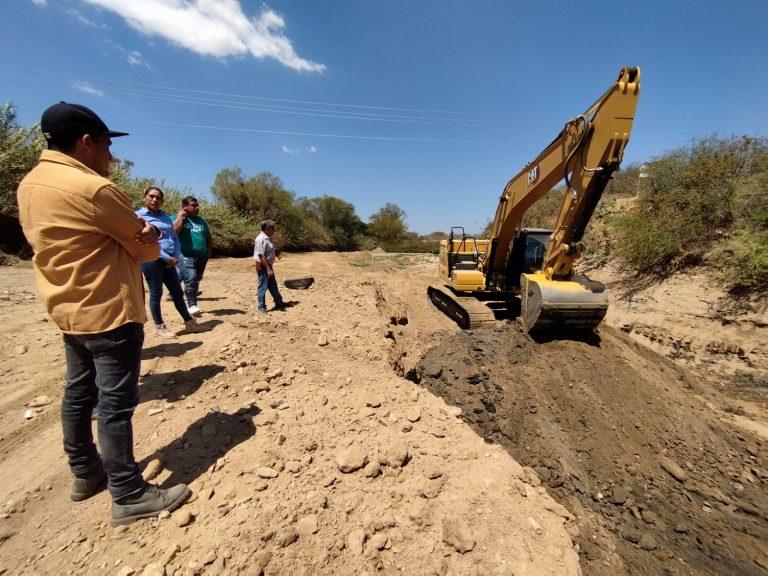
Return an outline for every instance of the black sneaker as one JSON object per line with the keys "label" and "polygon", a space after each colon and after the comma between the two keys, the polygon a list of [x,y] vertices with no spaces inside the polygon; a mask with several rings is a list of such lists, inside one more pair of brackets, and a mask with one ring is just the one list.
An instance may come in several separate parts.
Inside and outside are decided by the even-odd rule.
{"label": "black sneaker", "polygon": [[103,490],[107,484],[107,476],[101,464],[90,471],[81,475],[75,476],[71,489],[71,500],[76,501],[82,501],[90,498]]}
{"label": "black sneaker", "polygon": [[140,519],[154,517],[166,510],[170,512],[183,503],[190,494],[190,489],[184,484],[179,484],[167,489],[162,489],[152,484],[147,484],[144,490],[138,495],[133,495],[125,498],[120,501],[113,501],[111,514],[112,518],[111,523],[113,527],[130,524]]}

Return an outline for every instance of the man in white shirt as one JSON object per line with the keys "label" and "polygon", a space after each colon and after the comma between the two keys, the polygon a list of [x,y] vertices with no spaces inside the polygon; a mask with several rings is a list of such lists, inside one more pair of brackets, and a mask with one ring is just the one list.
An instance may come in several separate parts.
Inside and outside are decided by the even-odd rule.
{"label": "man in white shirt", "polygon": [[271,239],[275,230],[275,223],[271,220],[263,220],[260,225],[261,233],[255,238],[254,261],[258,277],[258,286],[257,290],[258,302],[258,309],[260,313],[266,313],[266,292],[269,291],[275,303],[274,310],[285,310],[286,305],[279,291],[273,267],[277,254]]}

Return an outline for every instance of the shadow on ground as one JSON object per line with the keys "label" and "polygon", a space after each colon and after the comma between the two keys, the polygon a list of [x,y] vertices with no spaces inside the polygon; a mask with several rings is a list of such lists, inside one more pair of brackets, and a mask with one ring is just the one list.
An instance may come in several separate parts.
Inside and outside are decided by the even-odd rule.
{"label": "shadow on ground", "polygon": [[224,366],[212,364],[194,367],[187,370],[180,370],[163,373],[150,374],[142,378],[140,387],[142,402],[164,399],[169,402],[175,402],[186,398],[192,395],[202,386],[204,382],[214,377],[225,370]]}
{"label": "shadow on ground", "polygon": [[248,408],[242,408],[232,414],[212,411],[189,425],[183,435],[142,460],[139,464],[143,470],[149,461],[161,454],[164,468],[171,471],[171,475],[162,483],[167,487],[180,483],[190,484],[204,473],[229,451],[239,444],[256,435],[256,427],[252,418],[262,411],[256,405]]}
{"label": "shadow on ground", "polygon": [[176,357],[180,357],[188,351],[192,350],[198,347],[202,344],[200,341],[195,341],[183,342],[173,341],[149,347],[145,347],[142,352],[142,360],[147,360],[159,357],[166,357],[171,356]]}
{"label": "shadow on ground", "polygon": [[225,316],[232,315],[245,314],[246,312],[240,309],[217,309],[209,311],[211,315],[218,316]]}

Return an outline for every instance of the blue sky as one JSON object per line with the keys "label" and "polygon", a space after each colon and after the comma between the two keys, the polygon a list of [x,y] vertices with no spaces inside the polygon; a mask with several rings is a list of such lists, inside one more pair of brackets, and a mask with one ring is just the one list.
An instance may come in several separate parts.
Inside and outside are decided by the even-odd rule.
{"label": "blue sky", "polygon": [[642,162],[711,134],[765,136],[768,131],[768,2],[764,0],[646,0],[642,2],[541,0],[312,0],[259,2],[246,0],[2,0],[4,18],[0,20],[0,101],[15,104],[21,125],[33,124],[48,105],[63,100],[91,106],[113,129],[132,133],[113,142],[114,155],[135,162],[134,175],[153,177],[207,199],[216,172],[239,165],[249,177],[265,170],[277,176],[299,197],[335,196],[353,204],[363,221],[389,201],[406,210],[408,229],[424,234],[457,226],[478,232],[493,215],[504,184],[557,135],[567,119],[585,111],[613,82],[622,66],[641,66],[642,87],[632,136],[623,165]]}

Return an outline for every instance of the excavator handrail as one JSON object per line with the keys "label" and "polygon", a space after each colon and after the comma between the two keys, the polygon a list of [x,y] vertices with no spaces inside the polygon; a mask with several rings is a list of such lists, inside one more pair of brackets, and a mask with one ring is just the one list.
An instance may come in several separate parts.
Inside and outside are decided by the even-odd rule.
{"label": "excavator handrail", "polygon": [[[465,252],[468,245],[467,241],[471,240],[474,244],[474,248],[473,252],[474,256],[473,261],[475,265],[480,257],[480,251],[477,239],[473,236],[467,236],[463,227],[452,227],[447,243],[448,255],[448,273],[455,268],[458,261],[458,259],[453,259],[449,256],[455,256]],[[453,234],[454,229],[460,229],[462,232],[461,240],[456,247],[455,252],[452,248],[455,241]],[[462,247],[464,247],[465,251],[462,251]]]}

